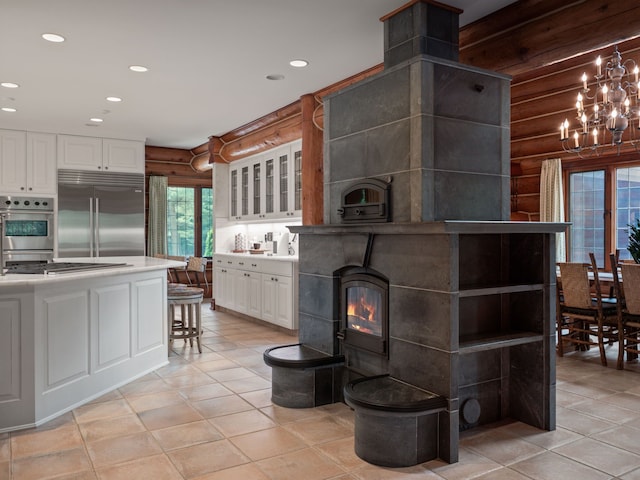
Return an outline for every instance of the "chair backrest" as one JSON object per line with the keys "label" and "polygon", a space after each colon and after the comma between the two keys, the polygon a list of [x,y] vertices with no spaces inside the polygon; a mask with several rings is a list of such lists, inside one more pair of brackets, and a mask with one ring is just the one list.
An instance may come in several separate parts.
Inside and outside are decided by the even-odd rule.
{"label": "chair backrest", "polygon": [[591,291],[589,276],[590,265],[585,263],[559,263],[564,303],[567,306],[579,308],[592,308]]}
{"label": "chair backrest", "polygon": [[190,257],[187,263],[186,267],[187,271],[204,272],[206,268],[207,262],[207,258],[195,257]]}
{"label": "chair backrest", "polygon": [[622,288],[624,291],[624,295],[627,312],[634,315],[640,315],[640,264],[622,263],[621,265],[622,279]]}

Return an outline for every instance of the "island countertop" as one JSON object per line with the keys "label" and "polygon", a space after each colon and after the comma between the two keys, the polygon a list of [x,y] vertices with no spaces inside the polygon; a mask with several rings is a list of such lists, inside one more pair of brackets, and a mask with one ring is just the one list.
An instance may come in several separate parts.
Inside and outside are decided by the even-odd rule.
{"label": "island countertop", "polygon": [[181,268],[185,266],[186,262],[143,256],[127,256],[125,257],[95,257],[61,258],[56,259],[53,261],[66,262],[89,263],[124,263],[125,265],[104,269],[89,270],[52,275],[34,274],[20,274],[8,273],[4,276],[0,276],[0,287],[5,286],[21,286],[43,284],[59,282],[64,282],[81,278],[90,278],[111,276],[126,273],[134,273],[172,268]]}

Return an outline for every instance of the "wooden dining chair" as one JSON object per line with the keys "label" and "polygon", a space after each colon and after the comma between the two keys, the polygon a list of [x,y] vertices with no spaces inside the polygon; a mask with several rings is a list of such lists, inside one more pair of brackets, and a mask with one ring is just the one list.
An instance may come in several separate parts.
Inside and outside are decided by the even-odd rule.
{"label": "wooden dining chair", "polygon": [[[590,254],[591,263],[559,263],[562,291],[562,301],[558,308],[558,315],[567,317],[568,321],[566,326],[571,336],[571,342],[588,348],[592,345],[598,345],[602,365],[607,366],[605,347],[605,341],[612,343],[618,340],[618,316],[616,303],[603,303],[595,256]],[[590,337],[597,337],[595,341]]]}
{"label": "wooden dining chair", "polygon": [[[618,272],[618,268],[612,269],[616,294],[618,301],[617,307],[619,348],[617,365],[619,370],[624,368],[624,356],[626,352],[627,360],[637,359],[640,352],[639,346],[640,324],[640,265],[633,263],[624,262],[619,264],[622,279],[619,278]],[[614,256],[611,254],[611,261],[614,262]]]}

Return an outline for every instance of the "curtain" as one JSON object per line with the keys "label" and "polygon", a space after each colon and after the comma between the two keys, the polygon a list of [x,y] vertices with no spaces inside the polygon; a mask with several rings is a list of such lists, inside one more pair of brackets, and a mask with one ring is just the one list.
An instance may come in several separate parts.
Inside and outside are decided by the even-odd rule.
{"label": "curtain", "polygon": [[167,196],[168,178],[160,176],[149,176],[149,211],[148,228],[147,251],[148,256],[167,255]]}
{"label": "curtain", "polygon": [[[543,160],[541,171],[540,198],[540,222],[564,222],[564,202],[562,178],[562,166],[560,158]],[[565,233],[556,233],[556,262],[562,262],[566,261],[565,239]]]}

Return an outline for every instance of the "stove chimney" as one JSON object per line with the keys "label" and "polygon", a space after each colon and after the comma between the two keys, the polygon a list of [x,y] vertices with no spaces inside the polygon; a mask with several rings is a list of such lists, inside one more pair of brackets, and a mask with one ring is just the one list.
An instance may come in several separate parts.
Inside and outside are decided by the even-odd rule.
{"label": "stove chimney", "polygon": [[459,38],[459,16],[462,10],[430,0],[414,0],[381,18],[384,23],[384,67],[389,68],[413,57],[424,54],[453,61],[458,61]]}

